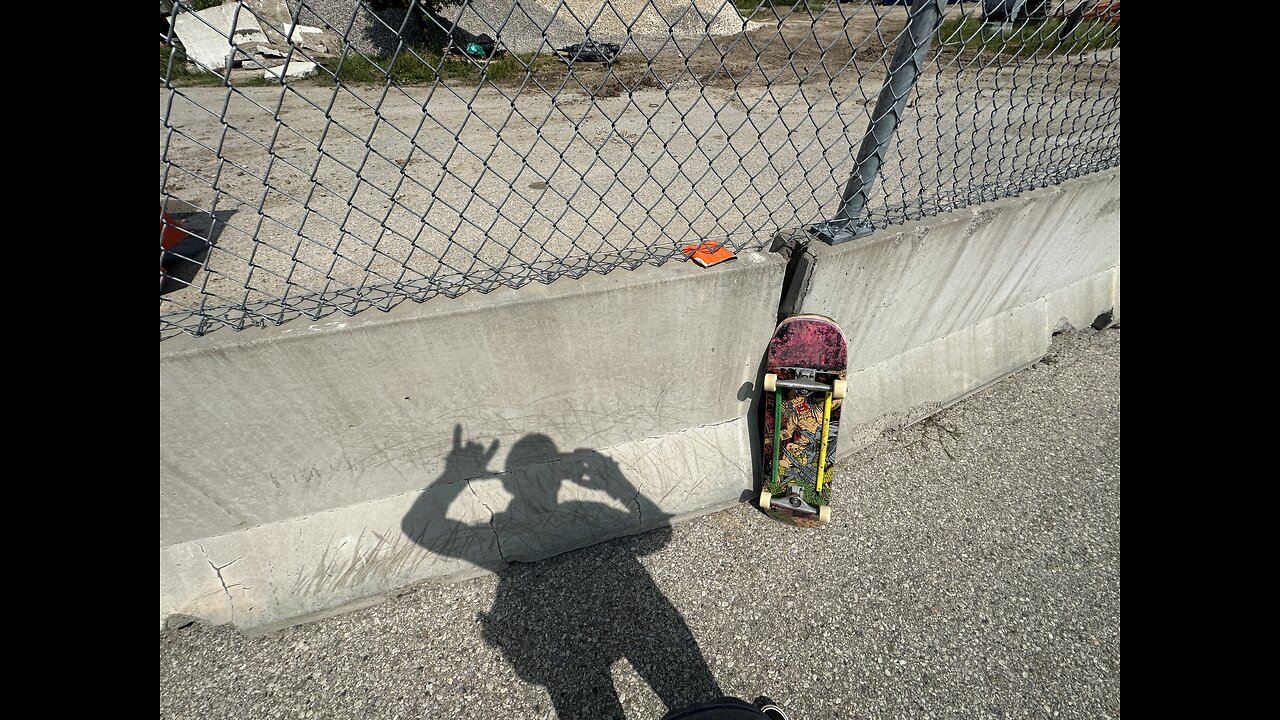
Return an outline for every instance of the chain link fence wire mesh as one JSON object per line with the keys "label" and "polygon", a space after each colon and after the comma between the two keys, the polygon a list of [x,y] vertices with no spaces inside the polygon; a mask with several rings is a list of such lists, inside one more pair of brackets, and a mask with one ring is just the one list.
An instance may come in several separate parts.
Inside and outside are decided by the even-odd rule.
{"label": "chain link fence wire mesh", "polygon": [[[764,248],[778,232],[832,220],[845,210],[861,147],[875,145],[875,173],[858,187],[857,215],[868,226],[882,227],[1004,197],[1119,164],[1119,2],[992,0],[980,3],[916,0],[914,7],[863,2],[731,0],[465,0],[461,4],[415,0],[182,0],[161,3],[160,130],[161,248],[161,338],[365,310],[448,296],[685,259],[681,247],[716,239],[736,251]],[[912,83],[879,111],[892,114],[893,134],[864,142],[901,45],[907,45]],[[932,6],[925,43],[912,42],[907,21]]]}

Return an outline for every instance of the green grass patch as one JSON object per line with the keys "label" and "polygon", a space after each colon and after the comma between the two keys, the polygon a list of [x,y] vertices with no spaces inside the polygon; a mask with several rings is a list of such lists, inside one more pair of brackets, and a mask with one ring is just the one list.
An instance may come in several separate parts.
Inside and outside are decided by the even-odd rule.
{"label": "green grass patch", "polygon": [[1067,18],[1059,17],[1014,23],[1007,27],[1002,23],[992,23],[973,17],[962,19],[956,18],[944,21],[938,35],[940,44],[950,49],[963,49],[993,53],[1075,54],[1086,51],[1116,47],[1120,42],[1120,29],[1118,24],[1097,20],[1083,21],[1073,28],[1064,27]]}
{"label": "green grass patch", "polygon": [[[176,87],[224,86],[224,80],[220,75],[203,70],[197,66],[189,67],[187,55],[179,48],[160,47],[160,79],[163,84],[167,76],[170,83]],[[259,71],[246,77],[233,75],[233,82],[236,87],[261,87],[278,85],[278,81],[266,79]],[[170,61],[172,57],[172,74],[170,75]]]}
{"label": "green grass patch", "polygon": [[198,68],[193,70],[188,67],[188,58],[182,50],[165,46],[160,46],[160,78],[163,83],[167,77],[173,86],[214,86],[223,84],[223,79],[217,75]]}
{"label": "green grass patch", "polygon": [[535,70],[545,65],[544,61],[558,62],[553,59],[531,53],[516,55],[504,53],[486,63],[477,62],[463,56],[451,55],[443,57],[430,51],[419,50],[412,52],[402,52],[393,57],[366,57],[351,52],[344,58],[331,60],[323,64],[329,73],[320,75],[320,82],[331,82],[333,75],[343,84],[385,84],[389,79],[397,85],[429,84],[440,78],[447,80],[456,79],[477,82],[484,78],[494,82],[508,81],[519,78],[531,69]]}
{"label": "green grass patch", "polygon": [[826,0],[735,0],[735,6],[742,17],[747,18],[762,14],[767,15],[773,15],[772,8],[790,8],[794,11],[801,10],[817,10],[826,6]]}

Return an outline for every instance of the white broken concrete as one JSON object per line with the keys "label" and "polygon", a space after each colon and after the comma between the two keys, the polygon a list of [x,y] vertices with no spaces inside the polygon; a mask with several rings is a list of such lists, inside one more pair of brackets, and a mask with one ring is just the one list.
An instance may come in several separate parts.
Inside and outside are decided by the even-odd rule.
{"label": "white broken concrete", "polygon": [[268,39],[254,16],[245,10],[238,11],[238,5],[221,5],[194,13],[180,12],[175,21],[175,32],[190,59],[205,69],[217,73],[223,73],[234,56],[235,46],[267,43]]}
{"label": "white broken concrete", "polygon": [[329,48],[334,41],[326,33],[325,29],[306,25],[285,23],[281,28],[287,43],[315,52],[329,54]]}
{"label": "white broken concrete", "polygon": [[284,50],[267,45],[260,44],[255,47],[252,54],[266,57],[285,58],[288,56],[288,52]]}
{"label": "white broken concrete", "polygon": [[318,65],[313,62],[304,62],[292,61],[278,67],[268,68],[264,71],[263,78],[270,80],[280,80],[282,71],[284,79],[298,79],[308,77],[316,73],[318,69]]}
{"label": "white broken concrete", "polygon": [[285,23],[281,28],[286,38],[298,41],[304,40],[306,35],[314,35],[318,36],[324,33],[324,30],[320,28],[306,25]]}
{"label": "white broken concrete", "polygon": [[242,61],[241,68],[245,70],[262,70],[277,67],[284,64],[282,60],[270,58],[268,59],[251,59]]}

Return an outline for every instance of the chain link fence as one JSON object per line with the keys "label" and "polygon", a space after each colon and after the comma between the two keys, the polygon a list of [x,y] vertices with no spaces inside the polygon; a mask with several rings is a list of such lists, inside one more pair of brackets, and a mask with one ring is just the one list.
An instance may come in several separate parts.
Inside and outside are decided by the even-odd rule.
{"label": "chain link fence", "polygon": [[1010,0],[900,4],[732,0],[465,0],[461,4],[418,0],[232,0],[162,2],[160,80],[161,338],[361,311],[434,298],[684,259],[681,248],[716,239],[736,251],[764,248],[779,231],[803,228],[822,241],[839,242],[879,228],[1014,194],[1119,164],[1119,2]]}

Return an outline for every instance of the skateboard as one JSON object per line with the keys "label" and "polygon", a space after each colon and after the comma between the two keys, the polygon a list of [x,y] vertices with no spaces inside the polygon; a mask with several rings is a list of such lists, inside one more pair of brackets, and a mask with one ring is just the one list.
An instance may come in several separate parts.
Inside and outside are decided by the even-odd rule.
{"label": "skateboard", "polygon": [[759,500],[759,507],[776,520],[803,527],[815,527],[830,521],[831,470],[838,432],[841,408],[847,389],[847,341],[841,328],[830,318],[811,314],[788,317],[778,325],[768,346],[764,382],[763,462],[764,474]]}

